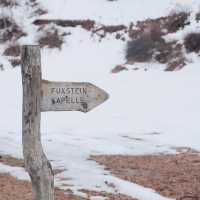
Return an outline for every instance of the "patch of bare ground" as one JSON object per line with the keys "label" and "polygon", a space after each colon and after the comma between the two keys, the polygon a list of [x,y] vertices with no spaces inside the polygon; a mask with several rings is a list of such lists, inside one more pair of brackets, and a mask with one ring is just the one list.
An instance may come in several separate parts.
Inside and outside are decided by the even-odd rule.
{"label": "patch of bare ground", "polygon": [[[24,168],[25,167],[24,160],[22,159],[18,159],[9,155],[0,155],[0,163],[4,163],[3,164],[15,167],[20,167]],[[54,175],[61,173],[66,170],[64,169],[53,169]]]}
{"label": "patch of bare ground", "polygon": [[0,163],[2,163],[10,166],[17,167],[24,167],[24,161],[22,159],[18,159],[8,155],[0,155]]}
{"label": "patch of bare ground", "polygon": [[[30,183],[26,181],[20,181],[13,177],[8,174],[1,174],[0,172],[0,200],[32,200],[31,187]],[[60,190],[56,188],[56,200],[89,200],[92,196],[99,197],[97,196],[107,197],[108,200],[137,200],[128,196],[121,194],[118,193],[114,194],[104,192],[100,192],[87,190],[82,189],[80,191],[86,194],[88,198],[83,198],[73,195],[72,191],[71,190],[63,191],[65,190]],[[21,159],[17,159],[11,156],[7,155],[0,155],[0,163],[15,167],[24,167],[24,161]],[[64,171],[59,169],[54,169],[54,175],[58,174]],[[115,187],[108,184],[110,183],[107,183],[109,187]]]}
{"label": "patch of bare ground", "polygon": [[88,197],[89,200],[91,197],[99,197],[97,196],[105,197],[109,200],[137,200],[133,198],[122,194],[114,194],[103,192],[91,191],[83,189],[79,191],[86,193]]}
{"label": "patch of bare ground", "polygon": [[[18,180],[8,174],[1,174],[0,172],[0,200],[32,200],[31,184],[27,181],[24,181]],[[55,199],[58,200],[87,200],[84,198],[82,198],[74,195],[70,193],[66,193],[65,191],[60,190],[56,188],[55,191]]]}
{"label": "patch of bare ground", "polygon": [[[0,200],[33,200],[32,195],[31,188],[31,184],[27,181],[25,181],[19,180],[15,178],[8,174],[6,174],[0,173]],[[100,196],[107,197],[108,200],[137,200],[130,197],[124,195],[118,194],[115,195],[106,193],[107,192],[98,192],[86,190],[81,191],[85,193],[86,193],[88,197],[84,198],[79,196],[73,195],[71,191],[66,191],[55,188],[55,200],[89,200],[91,196],[92,197],[96,197]]]}
{"label": "patch of bare ground", "polygon": [[147,187],[152,188],[164,196],[174,198],[178,200],[200,200],[200,153],[181,153],[174,155],[151,155],[135,156],[113,155],[91,156],[90,159],[94,160],[100,164],[105,166],[106,169],[110,171],[115,175],[125,180],[136,183],[143,186]]}

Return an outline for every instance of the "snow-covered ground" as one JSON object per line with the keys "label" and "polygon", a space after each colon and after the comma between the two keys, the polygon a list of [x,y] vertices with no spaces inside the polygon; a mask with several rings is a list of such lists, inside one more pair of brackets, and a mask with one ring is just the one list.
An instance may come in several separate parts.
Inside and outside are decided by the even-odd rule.
{"label": "snow-covered ground", "polygon": [[[95,162],[88,159],[90,155],[101,154],[131,154],[174,153],[174,147],[189,147],[200,151],[200,128],[199,124],[200,114],[200,76],[199,59],[194,55],[187,55],[194,60],[179,72],[165,72],[161,70],[164,66],[153,63],[141,64],[145,66],[152,66],[150,71],[135,71],[131,69],[117,74],[111,74],[110,70],[116,65],[124,62],[124,53],[125,43],[110,36],[100,42],[88,32],[80,28],[70,29],[72,34],[66,37],[66,42],[63,46],[61,51],[42,49],[42,71],[44,80],[81,81],[91,82],[104,89],[110,94],[110,99],[99,107],[86,114],[77,112],[54,112],[42,113],[41,127],[42,131],[42,140],[47,156],[52,162],[54,168],[66,169],[63,173],[56,176],[56,184],[62,188],[69,188],[78,193],[81,188],[97,190],[104,190],[111,192],[117,191],[137,198],[141,200],[156,200],[167,199],[157,194],[152,190],[114,177]],[[170,12],[170,9],[189,9],[198,8],[198,1],[178,0],[174,1],[166,0],[160,1],[156,0],[153,6],[150,0],[132,0],[110,2],[97,0],[68,0],[50,1],[44,0],[40,2],[50,11],[45,18],[66,18],[79,19],[83,18],[96,19],[99,23],[110,24],[127,23],[149,17],[158,17]],[[22,89],[20,68],[6,70],[0,73],[0,89],[1,93],[0,106],[0,154],[9,154],[22,159],[21,131]],[[20,178],[24,177],[22,169],[12,168],[0,164],[0,171],[7,171]],[[34,41],[33,34],[20,41],[24,43]],[[114,183],[115,189],[108,186],[105,182]],[[30,32],[35,30],[29,29],[27,20],[26,29]],[[140,64],[136,64],[132,67],[142,66]]]}

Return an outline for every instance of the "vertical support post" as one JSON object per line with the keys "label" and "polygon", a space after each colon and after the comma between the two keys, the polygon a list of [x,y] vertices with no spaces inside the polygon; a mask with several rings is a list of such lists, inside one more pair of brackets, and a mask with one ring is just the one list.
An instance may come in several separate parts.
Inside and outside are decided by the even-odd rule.
{"label": "vertical support post", "polygon": [[22,49],[22,56],[21,54],[22,64],[21,70],[22,74],[23,94],[23,113],[22,132],[23,153],[25,162],[25,166],[30,176],[32,184],[33,198],[35,200],[54,200],[54,187],[53,172],[50,163],[47,159],[42,148],[40,128],[41,114],[40,108],[41,90],[41,68],[40,47],[35,45],[36,46],[23,46]]}

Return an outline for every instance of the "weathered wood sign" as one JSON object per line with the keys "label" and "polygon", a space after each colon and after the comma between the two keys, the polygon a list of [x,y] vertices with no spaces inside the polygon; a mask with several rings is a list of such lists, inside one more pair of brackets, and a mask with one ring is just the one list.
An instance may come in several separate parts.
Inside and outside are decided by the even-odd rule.
{"label": "weathered wood sign", "polygon": [[54,186],[53,171],[50,163],[47,159],[42,146],[40,129],[41,113],[43,111],[78,111],[87,112],[94,108],[108,99],[108,95],[106,92],[90,83],[60,82],[53,82],[42,80],[41,70],[40,47],[36,45],[30,45],[28,46],[23,46],[22,51],[22,56],[21,60],[22,64],[21,70],[22,74],[23,96],[23,109],[22,116],[23,120],[22,129],[22,134],[23,152],[26,169],[31,178],[33,195],[33,200],[54,200]]}
{"label": "weathered wood sign", "polygon": [[52,82],[43,80],[42,83],[42,92],[41,107],[41,111],[75,111],[88,112],[108,99],[109,95],[103,90],[97,87],[90,83],[84,82]]}

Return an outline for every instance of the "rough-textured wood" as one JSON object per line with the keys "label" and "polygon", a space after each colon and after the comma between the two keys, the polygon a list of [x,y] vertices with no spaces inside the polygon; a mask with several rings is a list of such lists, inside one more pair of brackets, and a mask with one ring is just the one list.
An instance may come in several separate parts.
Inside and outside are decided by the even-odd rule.
{"label": "rough-textured wood", "polygon": [[41,114],[40,110],[41,88],[41,71],[40,50],[39,46],[23,46],[22,51],[22,72],[23,94],[23,133],[22,137],[23,147],[23,151],[25,163],[26,168],[31,178],[32,183],[33,195],[34,200],[54,200],[54,193],[53,186],[54,188],[53,179],[53,174],[51,166],[44,153],[41,142],[40,126]]}
{"label": "rough-textured wood", "polygon": [[90,83],[84,82],[52,82],[43,80],[42,83],[42,92],[41,107],[41,111],[75,111],[88,112],[108,99],[109,95],[103,90]]}

